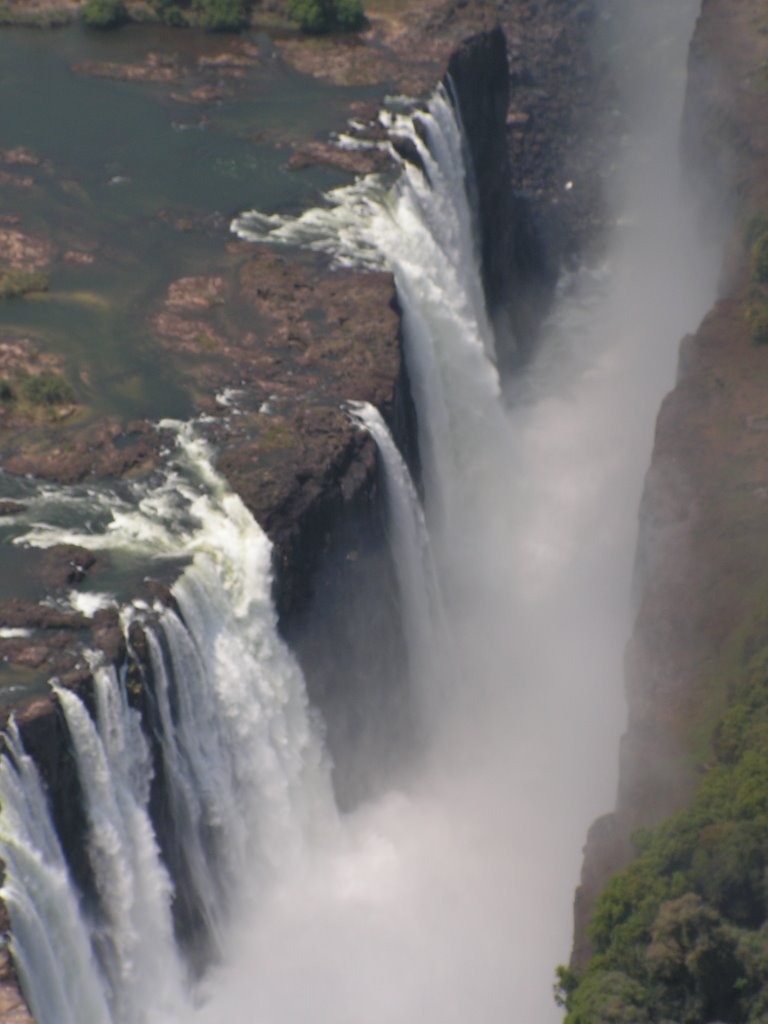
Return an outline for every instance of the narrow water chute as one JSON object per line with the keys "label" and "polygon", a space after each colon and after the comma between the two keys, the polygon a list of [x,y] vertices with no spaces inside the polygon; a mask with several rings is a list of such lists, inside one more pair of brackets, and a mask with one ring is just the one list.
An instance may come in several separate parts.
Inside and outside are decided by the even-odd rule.
{"label": "narrow water chute", "polygon": [[452,674],[447,656],[449,644],[441,591],[429,533],[419,497],[407,466],[381,414],[371,403],[349,402],[348,407],[353,419],[371,434],[377,445],[382,464],[388,514],[388,532],[401,601],[400,618],[407,646],[414,701],[422,729],[427,730],[438,714],[440,704],[450,699]]}

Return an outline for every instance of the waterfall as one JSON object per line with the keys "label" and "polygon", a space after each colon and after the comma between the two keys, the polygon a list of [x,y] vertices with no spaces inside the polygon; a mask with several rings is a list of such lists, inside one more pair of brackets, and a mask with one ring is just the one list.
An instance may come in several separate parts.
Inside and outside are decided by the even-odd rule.
{"label": "waterfall", "polygon": [[326,194],[326,204],[294,218],[251,211],[236,218],[231,227],[243,239],[306,247],[331,254],[339,264],[391,269],[395,278],[407,341],[405,355],[419,417],[419,439],[424,472],[427,509],[432,530],[452,516],[465,491],[455,481],[479,476],[485,460],[487,436],[502,429],[499,380],[493,357],[495,342],[484,300],[473,215],[468,194],[461,127],[447,91],[441,85],[424,109],[411,115],[384,113],[382,121],[392,137],[406,138],[419,157],[422,169],[392,152],[402,171],[392,191],[385,191],[381,177],[372,175]]}
{"label": "waterfall", "polygon": [[5,867],[3,887],[0,894],[10,914],[12,925],[11,951],[30,1007],[39,1024],[106,1024],[110,1019],[105,993],[100,983],[90,939],[88,923],[82,912],[78,895],[73,888],[68,869],[50,814],[45,792],[35,764],[24,751],[15,726],[11,723],[5,737],[7,753],[0,761],[0,848]]}
{"label": "waterfall", "polygon": [[448,697],[448,684],[452,674],[446,654],[450,646],[444,619],[443,603],[428,531],[420,500],[407,466],[383,418],[377,409],[369,403],[350,401],[348,405],[353,419],[369,432],[375,441],[382,461],[388,514],[388,532],[401,600],[401,619],[406,640],[411,678],[416,689],[416,700],[425,728],[433,721],[441,700]]}
{"label": "waterfall", "polygon": [[148,748],[137,713],[131,710],[113,669],[96,668],[93,674],[96,709],[95,722],[77,696],[59,687],[55,691],[66,718],[75,753],[88,824],[88,856],[94,875],[99,908],[93,936],[107,985],[112,1019],[129,1024],[168,1018],[183,988],[181,968],[175,951],[170,912],[171,884],[160,858],[148,812],[149,790],[152,772]]}
{"label": "waterfall", "polygon": [[[138,605],[124,610],[126,626],[138,621],[146,629],[158,716],[156,740],[161,752],[171,831],[205,924],[220,938],[226,908],[258,900],[269,881],[296,868],[306,845],[334,832],[335,814],[327,765],[299,667],[279,636],[271,595],[271,545],[257,523],[211,468],[209,449],[189,425],[177,426],[177,457],[161,479],[134,485],[133,502],[116,495],[102,496],[113,516],[91,535],[39,518],[21,540],[42,546],[74,540],[148,559],[183,557],[192,559],[171,590],[179,611]],[[188,1014],[190,980],[175,941],[172,913],[173,889],[149,815],[153,769],[147,735],[114,668],[93,664],[95,717],[74,693],[54,687],[71,737],[84,799],[89,860],[95,892],[86,911],[72,885],[38,778],[15,733],[0,772],[0,852],[7,866],[4,890],[11,913],[21,975],[39,1023],[167,1024]],[[90,490],[71,488],[58,494],[69,518],[84,521],[95,502]],[[76,939],[60,965],[59,945],[52,942],[72,930]],[[47,491],[33,516],[54,501]]]}
{"label": "waterfall", "polygon": [[[427,522],[445,604],[446,633],[461,655],[461,688],[431,696],[442,672],[430,608],[433,583],[424,524],[401,460],[370,408],[357,411],[377,439],[388,476],[392,537],[415,674],[427,673],[434,747],[404,793],[391,793],[340,819],[334,809],[322,743],[298,667],[278,636],[270,594],[269,541],[212,469],[209,451],[191,427],[177,428],[177,455],[161,479],[107,494],[75,489],[42,494],[23,542],[45,546],[62,541],[129,552],[138,560],[187,561],[173,592],[177,608],[124,609],[125,624],[145,629],[155,689],[156,735],[177,846],[173,855],[223,956],[194,996],[172,939],[171,894],[159,838],[147,834],[148,751],[121,678],[97,668],[97,713],[93,720],[75,696],[59,692],[81,768],[95,774],[83,782],[97,907],[85,909],[72,889],[35,771],[14,739],[0,773],[0,847],[20,969],[40,1024],[168,1024],[172,1021],[347,1024],[553,1022],[560,1016],[551,999],[552,965],[568,956],[570,907],[586,826],[612,802],[621,718],[621,661],[629,620],[629,589],[637,500],[667,365],[685,324],[693,326],[711,296],[675,190],[670,143],[654,137],[625,145],[630,210],[604,272],[581,271],[565,281],[539,355],[517,382],[513,407],[504,409],[482,290],[459,124],[442,88],[423,111],[383,116],[388,132],[408,138],[422,167],[404,161],[393,189],[374,176],[328,194],[325,204],[296,218],[244,213],[232,225],[241,238],[313,247],[344,263],[393,271],[403,314],[406,356],[418,412]],[[170,967],[155,993],[144,984],[140,967],[147,957]],[[135,942],[135,911],[155,893],[144,950]],[[696,293],[678,289],[680,267],[704,282]],[[672,67],[682,68],[686,36],[682,31]],[[628,56],[654,54],[651,44],[629,49]],[[637,185],[653,180],[652,201]],[[669,302],[656,299],[661,275]],[[695,3],[685,5],[689,34]]]}

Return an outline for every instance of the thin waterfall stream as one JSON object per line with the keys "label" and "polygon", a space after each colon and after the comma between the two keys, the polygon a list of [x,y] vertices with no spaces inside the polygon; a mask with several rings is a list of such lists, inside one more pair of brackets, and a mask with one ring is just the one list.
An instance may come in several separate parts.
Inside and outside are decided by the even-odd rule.
{"label": "thin waterfall stream", "polygon": [[[622,718],[621,661],[628,629],[636,515],[656,409],[672,378],[676,344],[712,301],[715,260],[696,243],[691,213],[681,201],[675,145],[683,88],[675,73],[666,101],[627,143],[622,172],[631,219],[618,226],[607,263],[566,277],[537,354],[503,401],[465,179],[462,134],[449,95],[442,87],[418,115],[384,114],[387,130],[409,138],[427,172],[406,161],[392,190],[373,176],[328,194],[326,203],[295,218],[244,212],[232,225],[241,238],[319,249],[343,264],[390,269],[397,283],[424,470],[424,509],[377,411],[357,405],[355,415],[374,435],[397,491],[390,495],[390,526],[417,705],[429,708],[428,748],[405,784],[341,816],[334,805],[323,733],[296,660],[280,637],[271,599],[270,544],[258,524],[214,471],[212,454],[193,424],[176,425],[177,445],[164,476],[126,496],[105,494],[102,528],[61,525],[39,512],[21,542],[45,547],[62,541],[129,551],[148,560],[183,558],[189,563],[172,589],[175,606],[123,608],[125,628],[142,623],[157,688],[156,727],[181,871],[216,954],[204,978],[194,978],[174,936],[170,875],[149,812],[151,781],[147,745],[126,679],[95,663],[95,713],[73,694],[59,691],[84,789],[93,893],[79,894],[70,879],[34,767],[13,736],[0,773],[0,852],[8,867],[3,892],[13,919],[15,957],[38,1024],[221,1024],[304,1024],[420,1024],[424,1021],[547,1024],[561,1018],[551,996],[554,965],[569,954],[571,901],[587,824],[612,804]],[[682,69],[697,4],[687,0],[664,53]],[[62,496],[75,508],[93,506],[94,494],[74,488]],[[51,951],[72,928],[66,959]]]}
{"label": "thin waterfall stream", "polygon": [[420,724],[427,732],[446,696],[446,687],[452,689],[450,661],[450,639],[446,628],[444,606],[427,524],[418,494],[407,466],[381,414],[371,403],[349,402],[349,409],[353,419],[373,436],[383,462],[388,516],[389,540],[399,586],[402,619],[408,653],[410,676],[419,681],[415,710],[422,720]]}

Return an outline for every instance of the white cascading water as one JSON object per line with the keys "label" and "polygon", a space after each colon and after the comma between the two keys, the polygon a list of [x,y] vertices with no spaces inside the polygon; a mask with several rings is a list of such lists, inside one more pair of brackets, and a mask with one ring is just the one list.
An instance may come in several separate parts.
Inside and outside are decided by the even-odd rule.
{"label": "white cascading water", "polygon": [[33,1012],[40,1023],[75,1024],[105,1024],[109,1019],[109,1010],[92,949],[88,922],[84,919],[51,818],[45,792],[34,762],[23,750],[15,727],[12,722],[6,734],[6,744],[11,756],[0,760],[0,791],[2,802],[0,821],[0,843],[5,870],[2,897],[10,913],[13,927],[11,948],[23,987],[29,998]]}
{"label": "white cascading water", "polygon": [[[169,777],[178,777],[178,815],[193,838],[203,822],[222,835],[221,869],[240,905],[233,926],[218,929],[223,960],[198,989],[196,1009],[180,996],[179,1020],[201,1024],[304,1024],[309,1017],[318,1024],[467,1024],[550,1024],[561,1017],[550,996],[554,964],[568,955],[571,905],[587,823],[612,804],[622,711],[622,651],[630,626],[630,582],[637,506],[658,402],[672,380],[677,342],[711,302],[715,266],[696,239],[678,187],[676,147],[686,50],[698,0],[652,0],[605,7],[630,19],[631,46],[614,60],[620,73],[657,58],[660,63],[629,82],[636,116],[621,167],[623,216],[607,267],[568,278],[536,359],[517,381],[513,406],[502,408],[461,161],[461,135],[445,92],[434,96],[417,132],[408,116],[389,117],[389,128],[412,139],[430,179],[408,163],[391,194],[372,178],[329,195],[329,205],[293,220],[246,213],[233,225],[242,237],[318,247],[345,262],[393,269],[404,314],[408,364],[418,409],[427,509],[451,639],[461,654],[461,687],[435,713],[432,754],[404,793],[391,793],[336,823],[324,765],[297,670],[274,631],[265,540],[240,504],[195,455],[199,481],[175,501],[172,489],[115,511],[112,530],[149,556],[191,554],[195,562],[174,590],[189,631],[167,610],[150,652],[163,686],[176,687],[183,678],[215,679],[214,695],[199,692],[201,726],[173,701],[159,711],[176,726],[162,751]],[[21,826],[3,814],[4,853],[24,846]],[[204,888],[210,855],[202,846],[190,859],[190,872]],[[23,973],[48,1007],[56,1004],[30,965]],[[75,963],[88,974],[88,944],[79,931]],[[101,1024],[100,989],[89,983],[96,1008],[87,1020]],[[42,528],[27,536],[30,543],[64,538]],[[46,877],[62,878],[54,844]],[[9,894],[24,884],[11,873],[5,884]],[[152,1022],[152,993],[146,992],[145,1020]],[[14,782],[13,768],[4,767],[4,786]]]}
{"label": "white cascading water", "polygon": [[[93,674],[96,715],[95,723],[78,697],[59,687],[55,692],[65,715],[77,762],[88,826],[88,851],[100,908],[93,932],[104,974],[112,1019],[130,1024],[168,1019],[184,986],[181,965],[175,953],[170,907],[172,886],[160,858],[148,811],[152,771],[149,750],[137,712],[130,709],[124,692],[111,668],[96,668]],[[151,1004],[147,1005],[145,990],[152,993]]]}
{"label": "white cascading water", "polygon": [[[31,515],[38,519],[21,541],[45,547],[65,539],[148,559],[188,557],[192,560],[171,591],[185,622],[169,609],[157,609],[155,625],[146,625],[156,679],[161,751],[174,828],[203,917],[219,940],[227,906],[258,899],[274,878],[295,870],[305,848],[334,833],[336,822],[328,768],[310,710],[300,669],[278,634],[271,594],[271,544],[241,502],[212,470],[206,444],[187,426],[179,427],[176,465],[151,487],[135,485],[133,499],[78,489],[46,493]],[[90,916],[78,906],[33,767],[15,742],[11,752],[19,770],[5,760],[0,778],[0,851],[8,867],[3,892],[12,914],[15,950],[37,1024],[161,1024],[186,1019],[192,986],[174,938],[171,908],[172,889],[148,815],[152,770],[146,736],[113,669],[94,665],[95,721],[77,696],[59,687],[56,691],[71,735],[83,792],[97,908]],[[98,500],[111,511],[103,529],[92,533],[46,522],[41,511],[62,506],[82,522]],[[39,932],[58,937],[74,934],[72,956],[57,964],[58,950],[43,946]],[[125,610],[127,620],[143,616],[139,607]],[[39,865],[34,876],[26,866],[29,861]],[[33,900],[40,922],[27,905]]]}
{"label": "white cascading water", "polygon": [[370,176],[327,194],[328,206],[311,209],[294,219],[252,211],[239,216],[231,227],[244,240],[276,242],[330,253],[338,263],[389,269],[394,273],[407,338],[406,359],[419,417],[419,438],[425,481],[425,493],[431,529],[451,515],[464,492],[465,478],[478,474],[485,459],[485,437],[501,426],[500,385],[493,359],[495,344],[485,304],[471,210],[467,198],[462,134],[447,92],[442,86],[429,101],[428,109],[416,115],[427,132],[428,144],[409,115],[381,115],[391,134],[407,138],[420,157],[427,175],[411,163],[401,160],[401,178],[393,191],[385,191],[378,176]]}
{"label": "white cascading water", "polygon": [[449,638],[445,627],[443,604],[428,529],[419,497],[407,466],[380,412],[370,403],[350,401],[348,406],[353,419],[371,434],[378,448],[382,463],[388,513],[388,535],[400,594],[401,616],[408,654],[409,668],[414,685],[414,703],[421,715],[426,730],[439,712],[440,703],[446,699],[446,685],[450,677],[448,654]]}

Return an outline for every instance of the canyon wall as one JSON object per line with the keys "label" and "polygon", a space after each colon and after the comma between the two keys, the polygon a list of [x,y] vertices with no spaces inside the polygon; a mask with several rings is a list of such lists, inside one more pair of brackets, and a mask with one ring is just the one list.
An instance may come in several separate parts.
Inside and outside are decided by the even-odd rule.
{"label": "canyon wall", "polygon": [[768,589],[768,535],[765,530],[767,477],[765,396],[768,385],[768,348],[756,342],[752,324],[757,303],[754,260],[747,228],[768,202],[768,98],[764,80],[768,41],[764,4],[750,1],[704,0],[690,50],[688,87],[682,141],[689,186],[699,201],[703,243],[714,235],[727,236],[720,297],[695,333],[681,341],[678,382],[664,402],[657,420],[654,449],[642,499],[637,567],[638,612],[626,657],[626,685],[630,716],[621,747],[620,784],[615,812],[595,823],[588,836],[581,885],[576,897],[573,966],[583,971],[594,950],[587,931],[598,898],[612,873],[625,867],[638,852],[630,837],[637,828],[651,826],[686,807],[719,762],[717,738],[725,712],[737,698],[745,664],[768,639],[764,602]]}

